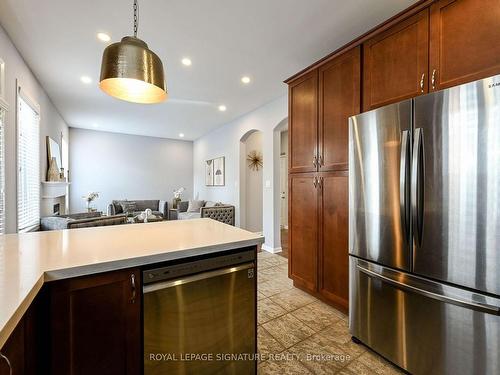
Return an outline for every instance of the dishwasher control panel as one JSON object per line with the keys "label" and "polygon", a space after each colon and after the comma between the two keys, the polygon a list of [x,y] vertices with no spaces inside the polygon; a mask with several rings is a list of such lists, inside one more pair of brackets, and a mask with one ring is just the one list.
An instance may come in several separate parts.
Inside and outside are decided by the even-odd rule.
{"label": "dishwasher control panel", "polygon": [[177,264],[143,271],[143,284],[148,284],[180,277],[187,275],[192,275],[198,273],[248,262],[256,261],[255,250],[248,250],[239,253],[224,255]]}

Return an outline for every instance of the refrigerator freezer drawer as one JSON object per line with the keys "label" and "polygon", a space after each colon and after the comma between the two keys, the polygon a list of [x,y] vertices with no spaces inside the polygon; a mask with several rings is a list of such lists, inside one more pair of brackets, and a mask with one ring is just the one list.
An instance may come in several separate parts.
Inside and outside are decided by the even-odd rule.
{"label": "refrigerator freezer drawer", "polygon": [[500,374],[500,362],[498,358],[500,347],[500,299],[484,296],[457,288],[440,284],[364,261],[350,256],[350,309],[349,322],[351,334],[380,354],[411,373],[416,375],[425,374]]}

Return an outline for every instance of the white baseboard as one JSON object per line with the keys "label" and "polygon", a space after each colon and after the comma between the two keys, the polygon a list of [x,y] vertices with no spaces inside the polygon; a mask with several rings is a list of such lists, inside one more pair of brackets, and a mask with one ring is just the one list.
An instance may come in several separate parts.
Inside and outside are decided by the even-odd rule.
{"label": "white baseboard", "polygon": [[276,253],[278,253],[282,251],[282,249],[281,247],[273,248],[268,246],[264,244],[261,247],[262,250],[275,254]]}

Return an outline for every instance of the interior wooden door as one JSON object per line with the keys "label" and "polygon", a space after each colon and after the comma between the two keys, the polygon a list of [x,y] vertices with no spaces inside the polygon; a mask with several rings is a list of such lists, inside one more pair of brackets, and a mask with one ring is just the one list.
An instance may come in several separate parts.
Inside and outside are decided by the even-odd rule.
{"label": "interior wooden door", "polygon": [[429,23],[429,11],[426,9],[396,25],[364,43],[363,73],[363,107],[365,111],[420,95],[428,92],[428,87]]}
{"label": "interior wooden door", "polygon": [[450,87],[495,75],[500,73],[500,0],[441,0],[431,6],[430,27],[430,74],[434,76],[434,84],[431,83],[431,90],[437,90]]}
{"label": "interior wooden door", "polygon": [[360,73],[360,48],[359,46],[334,59],[319,69],[319,159],[320,171],[337,170],[344,170],[348,168],[348,118],[353,115],[359,114],[361,105],[360,90],[361,82]]}
{"label": "interior wooden door", "polygon": [[317,167],[313,159],[317,157],[317,151],[318,129],[317,123],[318,111],[318,96],[317,92],[318,86],[318,71],[314,70],[290,84],[289,89],[289,173],[316,171]]}
{"label": "interior wooden door", "polygon": [[319,236],[319,198],[318,189],[315,185],[316,177],[315,173],[308,173],[304,174],[290,174],[289,179],[289,248],[290,253],[289,266],[289,274],[296,284],[311,291],[317,291],[317,253]]}
{"label": "interior wooden door", "polygon": [[75,374],[138,375],[142,372],[141,327],[141,284],[140,271],[136,269],[119,271],[90,276],[59,281],[52,286],[51,293],[52,374],[77,375]]}
{"label": "interior wooden door", "polygon": [[321,214],[321,222],[319,261],[319,292],[326,298],[341,309],[347,312],[348,308],[349,294],[348,253],[348,171],[342,172],[330,172],[320,174],[320,184],[322,197],[320,210]]}

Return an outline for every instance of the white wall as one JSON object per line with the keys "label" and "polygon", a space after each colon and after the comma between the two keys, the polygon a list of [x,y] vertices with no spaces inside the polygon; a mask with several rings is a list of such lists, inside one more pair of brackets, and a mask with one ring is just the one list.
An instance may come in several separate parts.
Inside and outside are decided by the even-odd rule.
{"label": "white wall", "polygon": [[[0,59],[4,60],[6,66],[5,79],[5,88],[6,92],[5,99],[9,107],[6,116],[5,138],[6,174],[5,178],[6,228],[6,233],[14,233],[17,228],[17,202],[16,183],[17,179],[16,166],[17,162],[16,147],[17,140],[16,121],[16,79],[25,92],[36,102],[40,105],[40,179],[44,181],[47,169],[46,142],[45,137],[50,136],[60,144],[61,134],[65,137],[69,136],[68,126],[57,110],[36,78],[19,53],[2,27],[0,25]],[[41,204],[42,216],[52,213],[43,209],[45,205]]]}
{"label": "white wall", "polygon": [[93,206],[106,213],[107,205],[114,199],[155,199],[172,201],[174,189],[181,187],[187,188],[182,199],[188,199],[192,197],[193,176],[193,142],[122,134],[71,128],[70,133],[70,173],[71,185],[70,202],[71,212],[85,212],[85,202],[81,197],[89,192],[97,191],[101,196],[95,201]]}
{"label": "white wall", "polygon": [[[265,244],[263,248],[269,251],[276,251],[280,249],[279,227],[280,223],[279,210],[279,157],[273,160],[274,152],[279,156],[280,140],[280,133],[273,130],[288,117],[288,106],[287,97],[283,96],[223,126],[200,138],[194,142],[194,194],[202,199],[231,203],[236,206],[237,225],[239,225],[239,211],[240,207],[239,198],[239,181],[242,168],[240,164],[240,140],[245,134],[253,129],[263,131],[263,157],[264,161],[263,172],[264,185],[263,202],[263,231],[265,238]],[[226,156],[226,187],[205,187],[204,172],[204,161],[219,156]],[[273,186],[278,186],[274,191]]]}
{"label": "white wall", "polygon": [[247,157],[253,150],[262,155],[262,149],[263,133],[259,131],[255,131],[249,135],[247,139],[244,141],[245,151],[242,155],[245,168],[245,179],[240,182],[245,184],[245,203],[246,208],[245,213],[245,224],[244,228],[249,231],[256,232],[262,232],[263,226],[263,172],[261,167],[258,171],[254,169],[249,168],[248,164]]}

